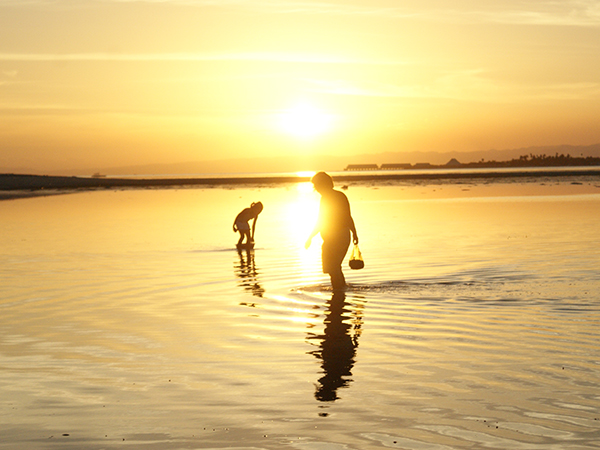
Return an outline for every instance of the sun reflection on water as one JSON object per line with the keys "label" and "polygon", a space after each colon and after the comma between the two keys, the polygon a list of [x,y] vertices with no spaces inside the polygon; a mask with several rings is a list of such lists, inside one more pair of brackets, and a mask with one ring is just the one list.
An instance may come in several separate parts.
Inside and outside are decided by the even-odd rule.
{"label": "sun reflection on water", "polygon": [[314,191],[312,183],[308,182],[301,182],[296,185],[295,196],[291,197],[289,201],[285,206],[285,211],[283,215],[283,219],[290,234],[293,238],[294,251],[296,251],[299,265],[298,269],[300,278],[302,283],[313,283],[320,274],[320,245],[318,239],[313,240],[313,243],[309,249],[304,248],[305,242],[317,219],[319,206],[319,199],[318,194]]}

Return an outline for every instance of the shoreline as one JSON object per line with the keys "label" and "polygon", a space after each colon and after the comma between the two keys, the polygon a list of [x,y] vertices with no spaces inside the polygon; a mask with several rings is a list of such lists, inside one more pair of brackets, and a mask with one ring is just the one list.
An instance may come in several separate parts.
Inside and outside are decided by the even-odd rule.
{"label": "shoreline", "polygon": [[[253,175],[201,177],[130,178],[122,177],[110,177],[98,178],[74,176],[61,176],[18,174],[0,174],[0,191],[5,190],[66,189],[114,187],[141,187],[164,186],[252,184],[275,184],[310,181],[311,176],[287,175]],[[397,181],[457,179],[531,177],[553,177],[583,176],[600,177],[600,166],[594,169],[577,167],[564,167],[551,169],[506,171],[498,168],[487,171],[462,171],[442,172],[436,171],[415,173],[411,171],[390,173],[385,173],[368,171],[360,172],[331,172],[336,181]]]}
{"label": "shoreline", "polygon": [[[276,185],[290,183],[310,182],[310,176],[287,175],[233,176],[222,177],[152,178],[96,178],[40,175],[0,174],[0,200],[5,200],[62,194],[89,189],[137,188],[207,186]],[[568,177],[587,177],[593,182],[600,181],[600,169],[565,168],[550,170],[542,169],[534,171],[512,171],[492,170],[483,172],[479,171],[428,172],[424,173],[405,172],[387,173],[335,173],[333,176],[336,183],[359,182],[428,181],[450,182],[473,181],[478,179],[485,180],[532,179],[536,181],[549,178],[558,181],[568,181]]]}
{"label": "shoreline", "polygon": [[15,189],[13,190],[0,190],[0,201],[4,201],[22,199],[43,197],[50,196],[59,195],[63,195],[77,191],[73,190],[27,190]]}

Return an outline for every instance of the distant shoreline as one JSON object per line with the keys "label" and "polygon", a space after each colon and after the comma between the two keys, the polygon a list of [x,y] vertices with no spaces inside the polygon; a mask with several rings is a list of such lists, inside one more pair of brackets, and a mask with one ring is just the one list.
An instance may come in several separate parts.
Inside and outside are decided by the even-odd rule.
{"label": "distant shoreline", "polygon": [[[129,178],[125,177],[92,177],[13,174],[0,174],[0,190],[77,189],[86,188],[143,187],[206,185],[275,184],[305,182],[310,181],[310,176],[286,175],[253,175],[202,177]],[[437,170],[425,173],[421,172],[405,171],[392,173],[365,171],[332,173],[336,181],[360,181],[417,180],[494,178],[529,177],[549,177],[556,178],[572,176],[595,176],[600,177],[600,168],[563,167],[565,168],[540,168],[536,171],[526,170],[514,170],[508,171],[497,168],[484,171],[458,170],[450,172],[441,172]]]}
{"label": "distant shoreline", "polygon": [[[51,195],[45,190],[72,191],[87,189],[136,188],[191,186],[266,185],[305,182],[310,181],[310,177],[293,175],[253,176],[249,175],[220,177],[156,178],[81,177],[9,174],[0,174],[0,199],[27,197],[41,195]],[[345,182],[403,181],[436,180],[459,180],[525,178],[549,178],[558,179],[568,177],[591,177],[600,181],[600,168],[565,167],[552,169],[542,168],[535,170],[511,170],[491,169],[484,171],[460,170],[439,172],[439,170],[428,172],[401,171],[392,173],[380,172],[346,172],[333,174],[336,183]]]}

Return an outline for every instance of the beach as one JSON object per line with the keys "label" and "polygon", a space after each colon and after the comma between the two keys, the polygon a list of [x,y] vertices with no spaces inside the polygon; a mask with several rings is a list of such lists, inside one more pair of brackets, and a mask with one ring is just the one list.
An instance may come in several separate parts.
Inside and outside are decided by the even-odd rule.
{"label": "beach", "polygon": [[[7,196],[12,192],[16,195],[20,193],[60,190],[108,189],[123,188],[143,188],[194,187],[254,185],[276,185],[310,181],[310,175],[304,171],[299,173],[225,174],[128,176],[58,176],[0,173],[0,193]],[[431,184],[473,181],[476,184],[493,180],[520,180],[538,182],[546,180],[566,181],[573,179],[594,182],[600,179],[600,166],[567,167],[519,167],[515,168],[493,167],[470,169],[436,168],[438,169],[344,171],[330,172],[339,183],[358,182],[375,183],[396,182],[425,182]]]}
{"label": "beach", "polygon": [[[418,450],[483,449],[594,449],[600,441],[600,254],[600,180],[593,174],[500,176],[336,179],[350,201],[366,266],[361,271],[343,267],[350,287],[344,295],[334,294],[321,270],[318,238],[308,251],[302,246],[316,218],[319,198],[306,178],[223,180],[209,184],[182,182],[168,185],[47,187],[51,195],[2,202],[0,245],[0,449],[292,449],[355,450],[388,448]],[[237,252],[232,224],[237,213],[257,200],[266,205],[257,222],[255,250]]]}

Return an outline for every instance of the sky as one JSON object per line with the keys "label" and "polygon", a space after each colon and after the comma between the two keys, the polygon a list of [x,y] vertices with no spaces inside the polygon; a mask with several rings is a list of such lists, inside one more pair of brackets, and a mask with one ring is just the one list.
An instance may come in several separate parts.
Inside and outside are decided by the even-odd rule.
{"label": "sky", "polygon": [[277,157],[290,159],[320,155],[347,156],[372,153],[426,151],[449,152],[568,144],[587,145],[600,143],[600,0],[419,0],[246,1],[242,0],[0,0],[0,170],[27,168],[38,172],[125,165]]}

